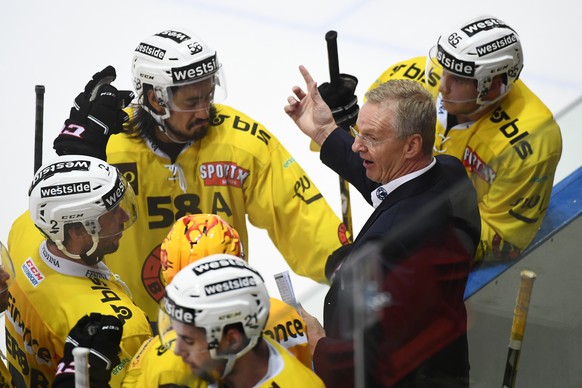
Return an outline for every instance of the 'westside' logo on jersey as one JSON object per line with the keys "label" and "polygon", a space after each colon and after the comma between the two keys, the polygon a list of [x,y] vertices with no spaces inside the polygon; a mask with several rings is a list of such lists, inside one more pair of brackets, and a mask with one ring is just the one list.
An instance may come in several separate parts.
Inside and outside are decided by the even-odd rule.
{"label": "'westside' logo on jersey", "polygon": [[494,170],[485,163],[471,148],[467,146],[464,153],[463,158],[463,165],[471,172],[477,174],[480,178],[489,183],[492,183],[495,178],[496,174]]}
{"label": "'westside' logo on jersey", "polygon": [[200,173],[200,178],[203,179],[205,186],[231,186],[241,188],[246,178],[250,175],[250,171],[238,166],[235,162],[211,162],[202,164],[199,169]]}
{"label": "'westside' logo on jersey", "polygon": [[45,278],[43,274],[35,265],[31,258],[28,258],[23,264],[21,268],[25,275],[33,286],[36,287]]}

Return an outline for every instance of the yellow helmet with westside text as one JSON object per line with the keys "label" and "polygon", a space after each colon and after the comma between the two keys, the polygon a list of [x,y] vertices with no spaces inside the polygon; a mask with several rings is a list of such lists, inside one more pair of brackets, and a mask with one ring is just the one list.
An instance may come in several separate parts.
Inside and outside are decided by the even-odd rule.
{"label": "yellow helmet with westside text", "polygon": [[162,277],[166,285],[170,283],[174,276],[184,267],[193,262],[210,255],[224,253],[240,257],[246,260],[238,232],[218,215],[210,214],[191,214],[177,220],[162,243],[161,248]]}

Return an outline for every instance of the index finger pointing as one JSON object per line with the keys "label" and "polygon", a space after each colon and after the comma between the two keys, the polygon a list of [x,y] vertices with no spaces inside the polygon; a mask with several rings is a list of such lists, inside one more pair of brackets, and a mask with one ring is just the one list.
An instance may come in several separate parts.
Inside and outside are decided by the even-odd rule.
{"label": "index finger pointing", "polygon": [[302,75],[306,83],[308,91],[315,83],[315,82],[306,68],[302,65],[300,65],[299,68],[300,72]]}

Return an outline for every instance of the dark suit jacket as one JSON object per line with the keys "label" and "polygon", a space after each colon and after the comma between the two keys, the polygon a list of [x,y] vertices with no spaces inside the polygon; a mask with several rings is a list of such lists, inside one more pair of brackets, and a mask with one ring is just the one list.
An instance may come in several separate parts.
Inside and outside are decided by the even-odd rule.
{"label": "dark suit jacket", "polygon": [[[330,277],[335,272],[324,306],[324,327],[328,336],[318,342],[314,356],[315,370],[329,387],[354,386],[354,335],[363,332],[363,344],[366,386],[372,386],[439,386],[436,380],[443,379],[443,386],[449,386],[458,381],[461,387],[468,379],[468,353],[466,337],[466,317],[463,294],[480,235],[480,219],[475,191],[460,161],[451,156],[436,156],[437,163],[422,175],[398,187],[374,211],[352,244],[341,248],[328,258],[327,272]],[[368,180],[360,157],[351,151],[352,138],[343,130],[337,128],[324,143],[320,155],[323,162],[351,183],[371,203],[370,192],[381,184]]]}

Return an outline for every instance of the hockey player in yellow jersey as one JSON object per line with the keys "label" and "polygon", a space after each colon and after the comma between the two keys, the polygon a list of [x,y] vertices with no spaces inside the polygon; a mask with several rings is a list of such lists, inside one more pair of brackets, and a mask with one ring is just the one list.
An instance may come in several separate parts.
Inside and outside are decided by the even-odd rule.
{"label": "hockey player in yellow jersey", "polygon": [[[1,241],[0,244],[0,314],[3,313],[6,309],[8,301],[8,288],[14,277],[14,271],[13,264],[7,249]],[[10,374],[4,362],[5,356],[0,351],[0,355],[2,358],[2,362],[0,362],[0,388],[5,388],[12,387],[11,381],[12,381]]]}
{"label": "hockey player in yellow jersey", "polygon": [[[210,214],[197,214],[183,217],[176,222],[161,245],[162,273],[164,284],[168,284],[181,269],[189,264],[209,255],[223,253],[245,258],[244,250],[236,230],[218,216]],[[162,344],[158,335],[146,342],[133,359],[123,383],[123,387],[145,387],[169,385],[194,387],[204,384],[179,357],[174,354],[175,333],[165,333],[166,345]],[[268,336],[280,343],[305,365],[311,368],[311,360],[305,322],[296,310],[278,299],[270,298],[271,308],[269,316],[263,335]]]}
{"label": "hockey player in yellow jersey", "polygon": [[110,67],[97,74],[78,97],[63,130],[53,144],[58,154],[84,153],[103,158],[120,169],[134,188],[141,213],[136,225],[126,234],[125,242],[116,253],[107,257],[107,264],[124,278],[132,291],[136,303],[145,310],[152,321],[157,319],[158,303],[164,292],[161,279],[160,244],[175,221],[183,215],[195,213],[210,213],[219,215],[239,231],[244,246],[248,248],[246,217],[256,227],[267,230],[270,238],[294,272],[320,282],[326,282],[324,267],[327,256],[349,240],[344,226],[303,169],[278,140],[259,122],[232,107],[221,104],[226,95],[222,68],[215,51],[189,30],[163,30],[138,44],[133,56],[132,71],[137,104],[120,113],[115,104],[99,105],[99,97],[91,100],[92,91],[103,90],[127,103],[131,96],[106,84],[115,78],[115,70]]}
{"label": "hockey player in yellow jersey", "polygon": [[524,62],[520,39],[516,31],[501,20],[489,15],[485,15],[470,20],[444,32],[427,56],[417,57],[390,66],[374,83],[370,89],[390,79],[411,79],[423,83],[436,96],[437,122],[434,155],[443,153],[455,156],[462,161],[477,191],[482,222],[481,242],[476,259],[503,260],[516,258],[533,240],[544,218],[552,190],[555,171],[562,152],[562,143],[560,130],[549,109],[519,78]]}
{"label": "hockey player in yellow jersey", "polygon": [[[111,387],[119,386],[131,359],[143,342],[152,335],[150,324],[145,313],[134,304],[125,284],[116,277],[102,261],[103,257],[118,250],[123,232],[135,222],[137,208],[133,190],[116,168],[97,158],[79,155],[67,155],[47,162],[36,172],[29,191],[29,212],[16,220],[9,234],[8,247],[16,268],[14,281],[10,286],[5,320],[7,356],[14,385],[20,387],[50,386],[63,354],[64,343],[71,328],[86,314],[99,313],[116,317],[124,327],[121,345],[120,364],[110,365]],[[29,235],[30,217],[46,239],[39,243],[36,235]]]}
{"label": "hockey player in yellow jersey", "polygon": [[162,300],[160,317],[158,321],[162,341],[167,342],[165,334],[174,331],[174,351],[195,375],[207,381],[210,387],[232,386],[257,387],[324,387],[323,383],[312,370],[295,358],[278,343],[262,334],[270,312],[270,301],[265,284],[260,274],[239,257],[226,254],[216,254],[196,261],[183,268],[166,288],[165,296]]}

